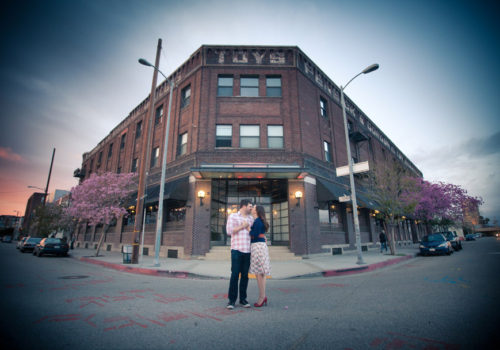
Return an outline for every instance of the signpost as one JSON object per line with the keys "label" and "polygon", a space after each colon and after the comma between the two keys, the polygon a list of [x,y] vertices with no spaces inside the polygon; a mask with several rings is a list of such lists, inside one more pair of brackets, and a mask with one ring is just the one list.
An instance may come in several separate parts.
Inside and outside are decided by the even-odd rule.
{"label": "signpost", "polygon": [[[369,164],[367,160],[363,162],[353,164],[353,173],[360,173],[369,171]],[[337,177],[349,175],[349,166],[347,165],[345,166],[336,168],[336,173]]]}

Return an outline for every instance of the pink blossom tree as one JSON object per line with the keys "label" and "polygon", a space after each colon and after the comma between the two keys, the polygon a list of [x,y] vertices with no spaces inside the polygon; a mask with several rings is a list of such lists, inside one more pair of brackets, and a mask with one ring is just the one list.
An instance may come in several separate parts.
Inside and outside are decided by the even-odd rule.
{"label": "pink blossom tree", "polygon": [[71,203],[67,211],[70,216],[80,221],[87,221],[91,226],[101,224],[105,225],[97,248],[96,255],[98,255],[106,230],[113,220],[119,218],[123,215],[127,215],[127,210],[123,207],[125,198],[136,188],[136,173],[131,173],[119,174],[107,172],[99,175],[94,173],[85,182],[71,189]]}
{"label": "pink blossom tree", "polygon": [[480,197],[475,197],[468,195],[466,190],[457,185],[442,182],[432,183],[422,179],[413,179],[414,183],[414,191],[405,193],[405,196],[417,202],[412,216],[422,221],[431,226],[440,226],[445,228],[450,225],[463,223],[464,213],[468,210],[476,208],[484,202]]}

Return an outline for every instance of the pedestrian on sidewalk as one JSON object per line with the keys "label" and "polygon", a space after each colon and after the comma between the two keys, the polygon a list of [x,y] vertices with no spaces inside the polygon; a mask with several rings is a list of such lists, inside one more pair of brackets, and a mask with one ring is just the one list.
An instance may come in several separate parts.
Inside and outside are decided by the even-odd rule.
{"label": "pedestrian on sidewalk", "polygon": [[265,211],[263,206],[257,205],[252,210],[252,215],[254,218],[254,222],[251,228],[250,234],[251,238],[251,254],[250,273],[255,274],[256,276],[259,292],[259,297],[258,302],[254,303],[254,307],[261,307],[265,304],[267,307],[266,284],[266,276],[270,275],[270,264],[269,253],[265,234],[269,228],[269,225],[265,216]]}
{"label": "pedestrian on sidewalk", "polygon": [[231,275],[228,295],[229,301],[227,305],[227,309],[234,309],[235,303],[238,296],[238,281],[240,278],[239,289],[239,294],[240,304],[247,309],[250,305],[247,300],[248,273],[250,264],[250,237],[249,232],[254,220],[251,214],[252,204],[250,200],[244,199],[240,203],[240,208],[238,212],[230,215],[227,222],[226,229],[228,236],[231,236]]}
{"label": "pedestrian on sidewalk", "polygon": [[387,244],[387,238],[384,230],[382,228],[380,235],[379,234],[379,238],[381,245],[381,251],[379,252],[383,253],[383,250],[388,251]]}

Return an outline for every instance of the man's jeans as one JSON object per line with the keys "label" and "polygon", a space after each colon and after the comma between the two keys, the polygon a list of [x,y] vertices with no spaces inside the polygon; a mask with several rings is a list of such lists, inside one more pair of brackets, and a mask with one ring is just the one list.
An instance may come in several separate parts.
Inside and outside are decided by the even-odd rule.
{"label": "man's jeans", "polygon": [[381,251],[382,253],[384,249],[386,251],[388,250],[387,245],[387,243],[385,242],[381,242]]}
{"label": "man's jeans", "polygon": [[248,277],[248,273],[250,265],[250,253],[243,253],[237,250],[231,250],[231,275],[228,296],[230,303],[235,303],[238,296],[238,281],[240,273],[241,277],[239,288],[239,293],[240,301],[246,300],[247,296]]}

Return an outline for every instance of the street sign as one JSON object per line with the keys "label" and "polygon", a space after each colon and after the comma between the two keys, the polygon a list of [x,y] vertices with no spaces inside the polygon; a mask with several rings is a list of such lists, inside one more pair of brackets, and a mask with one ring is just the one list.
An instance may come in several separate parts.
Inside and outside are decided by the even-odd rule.
{"label": "street sign", "polygon": [[347,202],[351,200],[350,196],[346,195],[345,195],[343,196],[342,196],[338,198],[339,200],[339,202]]}
{"label": "street sign", "polygon": [[[353,173],[360,173],[369,171],[369,165],[368,161],[363,161],[365,162],[355,163],[353,166]],[[347,165],[348,166],[344,166],[336,168],[336,171],[337,177],[349,175],[349,166]]]}

